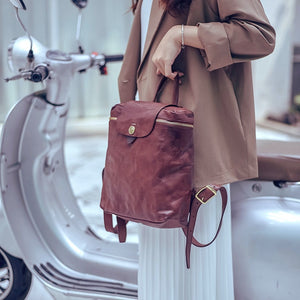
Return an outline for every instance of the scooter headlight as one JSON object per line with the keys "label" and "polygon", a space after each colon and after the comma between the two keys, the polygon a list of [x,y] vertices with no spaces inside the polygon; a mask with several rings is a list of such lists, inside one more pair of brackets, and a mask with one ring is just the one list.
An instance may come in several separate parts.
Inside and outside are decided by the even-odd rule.
{"label": "scooter headlight", "polygon": [[28,55],[31,45],[30,40],[27,35],[19,38],[12,40],[8,48],[8,63],[9,67],[12,72],[19,72],[23,70],[32,69],[36,65],[42,63],[46,61],[46,52],[49,50],[46,48],[34,38],[32,38],[32,47],[34,59],[32,64],[28,60]]}
{"label": "scooter headlight", "polygon": [[15,72],[15,71],[13,63],[13,50],[16,39],[13,39],[10,43],[8,47],[8,57],[7,55],[8,64],[10,71]]}

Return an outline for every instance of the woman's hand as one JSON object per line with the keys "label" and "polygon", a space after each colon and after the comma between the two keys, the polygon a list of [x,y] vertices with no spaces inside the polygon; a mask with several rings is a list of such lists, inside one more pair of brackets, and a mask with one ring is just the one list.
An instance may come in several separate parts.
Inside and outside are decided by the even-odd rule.
{"label": "woman's hand", "polygon": [[[172,66],[176,58],[181,51],[181,26],[173,26],[165,35],[159,44],[152,58],[152,60],[155,65],[157,69],[156,73],[159,75],[163,75],[173,80],[177,76],[178,72],[172,72]],[[184,75],[180,73],[179,75]]]}
{"label": "woman's hand", "polygon": [[[202,43],[198,36],[198,26],[184,26],[184,30],[182,33],[182,29],[181,25],[176,25],[171,28],[165,35],[159,44],[152,58],[152,60],[155,65],[157,69],[157,74],[160,75],[160,74],[173,80],[174,80],[177,75],[182,76],[184,73],[174,71],[172,73],[172,66],[176,58],[181,51],[182,46],[189,46],[201,49],[203,49]],[[184,42],[184,45],[181,43]]]}

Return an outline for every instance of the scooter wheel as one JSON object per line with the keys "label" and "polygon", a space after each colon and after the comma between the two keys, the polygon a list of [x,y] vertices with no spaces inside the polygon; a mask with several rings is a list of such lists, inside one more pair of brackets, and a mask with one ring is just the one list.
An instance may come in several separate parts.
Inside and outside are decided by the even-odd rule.
{"label": "scooter wheel", "polygon": [[22,259],[17,258],[9,254],[0,247],[0,300],[23,300],[27,295],[31,285],[32,275],[31,273],[24,263]]}

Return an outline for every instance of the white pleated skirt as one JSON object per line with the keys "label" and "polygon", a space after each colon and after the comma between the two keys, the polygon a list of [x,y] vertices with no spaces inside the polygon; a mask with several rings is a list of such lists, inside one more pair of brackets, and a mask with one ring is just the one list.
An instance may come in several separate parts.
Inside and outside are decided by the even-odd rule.
{"label": "white pleated skirt", "polygon": [[[227,207],[224,215],[222,227],[216,241],[211,245],[205,248],[198,248],[192,245],[191,256],[191,269],[186,269],[185,252],[185,243],[186,239],[181,229],[158,229],[140,225],[139,230],[139,272],[138,276],[139,300],[234,300],[232,261],[231,238],[231,220],[230,197],[229,197]],[[208,203],[200,207],[195,228],[194,236],[201,242],[208,242],[214,235],[220,219],[221,209],[222,204],[219,192],[216,197],[212,198]],[[229,184],[226,188],[229,196]]]}

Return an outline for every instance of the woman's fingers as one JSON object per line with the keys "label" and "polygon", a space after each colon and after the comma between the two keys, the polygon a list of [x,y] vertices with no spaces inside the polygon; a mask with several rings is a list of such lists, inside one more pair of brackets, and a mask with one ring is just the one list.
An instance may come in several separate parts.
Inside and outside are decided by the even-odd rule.
{"label": "woman's fingers", "polygon": [[168,64],[165,65],[164,76],[169,78],[173,80],[174,80],[177,75],[177,72],[172,72],[172,65]]}
{"label": "woman's fingers", "polygon": [[157,69],[156,74],[158,75],[162,75],[171,79],[172,80],[173,80],[177,77],[175,76],[183,77],[184,75],[184,73],[183,72],[175,71],[177,72],[172,72],[170,73],[166,71],[167,72],[161,72],[160,69]]}
{"label": "woman's fingers", "polygon": [[168,78],[173,79],[175,78],[178,72],[173,72],[172,69],[173,61],[169,60],[170,59],[164,60],[164,58],[156,59],[154,55],[153,60],[153,62],[157,69],[156,73],[159,75],[163,75]]}
{"label": "woman's fingers", "polygon": [[156,73],[159,75],[163,75],[173,80],[177,76],[178,72],[172,72],[172,66],[176,58],[181,50],[181,44],[178,40],[179,36],[178,35],[178,31],[175,26],[168,31],[159,44],[152,58],[152,60],[157,69]]}
{"label": "woman's fingers", "polygon": [[169,60],[169,62],[167,62],[163,60],[153,60],[153,62],[155,65],[157,69],[156,72],[157,75],[162,75],[173,80],[174,80],[177,75],[182,76],[183,76],[183,73],[181,72],[176,71],[172,71],[172,64]]}

